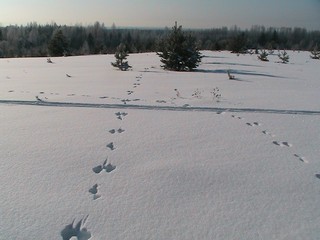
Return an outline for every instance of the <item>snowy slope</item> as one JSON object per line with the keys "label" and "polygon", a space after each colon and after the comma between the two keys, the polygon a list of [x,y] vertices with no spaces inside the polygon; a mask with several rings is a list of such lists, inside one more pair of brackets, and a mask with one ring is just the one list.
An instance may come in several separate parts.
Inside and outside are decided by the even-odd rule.
{"label": "snowy slope", "polygon": [[[48,64],[45,58],[19,59],[0,59],[0,177],[1,183],[0,210],[0,239],[30,240],[35,239],[182,239],[291,239],[318,239],[320,234],[320,160],[320,145],[319,61],[312,60],[307,52],[289,52],[290,64],[279,64],[277,56],[270,56],[270,62],[260,62],[255,55],[234,55],[227,52],[206,52],[198,70],[190,73],[167,72],[161,69],[159,59],[154,53],[130,55],[128,59],[134,70],[126,72],[116,71],[109,63],[115,59],[111,55],[52,58],[53,64]],[[212,92],[217,87],[222,98],[214,98]],[[235,80],[228,80],[227,69],[235,76]]]}

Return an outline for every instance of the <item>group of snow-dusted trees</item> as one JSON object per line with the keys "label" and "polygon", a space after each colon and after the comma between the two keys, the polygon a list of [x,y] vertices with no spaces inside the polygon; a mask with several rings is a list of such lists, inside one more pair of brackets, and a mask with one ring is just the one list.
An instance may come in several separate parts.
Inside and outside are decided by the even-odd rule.
{"label": "group of snow-dusted trees", "polygon": [[78,25],[72,26],[59,25],[55,24],[39,25],[36,23],[32,23],[25,26],[12,26],[0,27],[0,57],[34,57],[61,55],[78,55],[99,54],[114,53],[120,43],[125,43],[128,47],[130,52],[147,52],[156,50],[156,42],[165,30],[133,29],[127,29],[117,28],[114,24],[110,27],[107,27],[103,24],[97,22],[93,25],[85,26]]}
{"label": "group of snow-dusted trees", "polygon": [[[40,25],[36,23],[32,23],[25,26],[12,26],[0,27],[0,57],[18,57],[45,56],[57,54],[70,55],[78,55],[114,53],[121,42],[124,43],[130,53],[149,52],[154,52],[158,51],[159,40],[168,34],[171,30],[170,28],[156,29],[149,29],[117,28],[114,24],[108,28],[103,24],[96,22],[95,24],[87,26],[76,25],[74,26],[60,26],[54,23],[45,25]],[[254,26],[249,30],[242,30],[236,27],[198,30],[184,30],[187,35],[192,34],[197,42],[199,49],[204,50],[229,50],[235,52],[240,52],[246,49],[262,49],[313,50],[316,45],[320,46],[320,31],[308,31],[302,28],[266,28],[262,26]],[[61,44],[62,50],[55,48],[55,44]]]}
{"label": "group of snow-dusted trees", "polygon": [[[189,34],[185,34],[182,30],[182,26],[178,27],[176,23],[171,32],[160,41],[157,54],[161,58],[162,66],[164,69],[176,71],[191,71],[198,67],[202,57],[198,48],[195,37]],[[116,62],[111,63],[113,66],[118,68],[123,71],[127,70],[131,67],[126,60],[128,53],[125,44],[121,43],[118,47],[115,54]]]}

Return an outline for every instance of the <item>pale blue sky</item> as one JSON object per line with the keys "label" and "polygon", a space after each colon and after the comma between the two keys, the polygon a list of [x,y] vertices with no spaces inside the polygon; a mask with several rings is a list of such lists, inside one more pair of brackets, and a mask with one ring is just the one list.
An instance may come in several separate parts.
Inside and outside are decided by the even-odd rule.
{"label": "pale blue sky", "polygon": [[36,22],[40,24],[52,23],[72,25],[79,24],[85,25],[92,24],[96,21],[103,23],[108,27],[114,23],[118,26],[145,27],[172,27],[176,21],[185,28],[213,28],[226,26],[228,27],[236,25],[242,28],[249,28],[253,25],[259,25],[279,27],[302,27],[312,30],[320,30],[320,0],[45,0],[0,0],[0,25],[4,26],[10,24],[26,24],[32,22]]}

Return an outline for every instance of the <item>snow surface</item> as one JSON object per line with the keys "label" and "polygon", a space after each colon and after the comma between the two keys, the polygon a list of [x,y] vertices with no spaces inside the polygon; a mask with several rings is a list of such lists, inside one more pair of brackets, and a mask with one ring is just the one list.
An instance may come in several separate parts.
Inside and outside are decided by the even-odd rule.
{"label": "snow surface", "polygon": [[[226,52],[215,52],[205,51],[202,63],[196,72],[171,72],[161,69],[159,59],[155,53],[133,54],[127,59],[134,70],[125,72],[114,69],[110,63],[115,58],[111,55],[52,58],[53,64],[47,63],[46,58],[0,59],[0,177],[1,185],[0,208],[0,240],[66,239],[159,240],[215,239],[316,240],[320,235],[320,101],[319,61],[310,59],[308,52],[289,52],[290,64],[280,64],[277,55],[269,56],[270,62],[260,62],[255,55],[236,55]],[[212,90],[218,88],[222,98],[213,98]],[[237,79],[228,80],[227,70]]]}

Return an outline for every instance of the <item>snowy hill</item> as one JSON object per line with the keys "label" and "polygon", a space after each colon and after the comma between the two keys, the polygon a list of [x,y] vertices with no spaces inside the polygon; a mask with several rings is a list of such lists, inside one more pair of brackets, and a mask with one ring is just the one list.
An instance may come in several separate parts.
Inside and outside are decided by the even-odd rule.
{"label": "snowy hill", "polygon": [[[214,239],[317,240],[320,235],[320,146],[319,61],[311,59],[308,52],[289,52],[290,64],[280,64],[277,55],[269,56],[270,62],[260,62],[256,55],[236,55],[226,52],[206,52],[199,68],[196,72],[169,72],[161,69],[159,59],[155,53],[133,54],[128,57],[129,64],[133,66],[133,71],[121,72],[112,67],[110,63],[115,58],[111,55],[52,58],[49,64],[45,58],[15,59],[0,59],[0,150],[0,177],[1,183],[0,210],[0,239],[32,240],[37,239],[94,239],[98,240],[167,239],[183,240],[190,239]],[[236,77],[233,81],[228,79],[227,70]]]}

